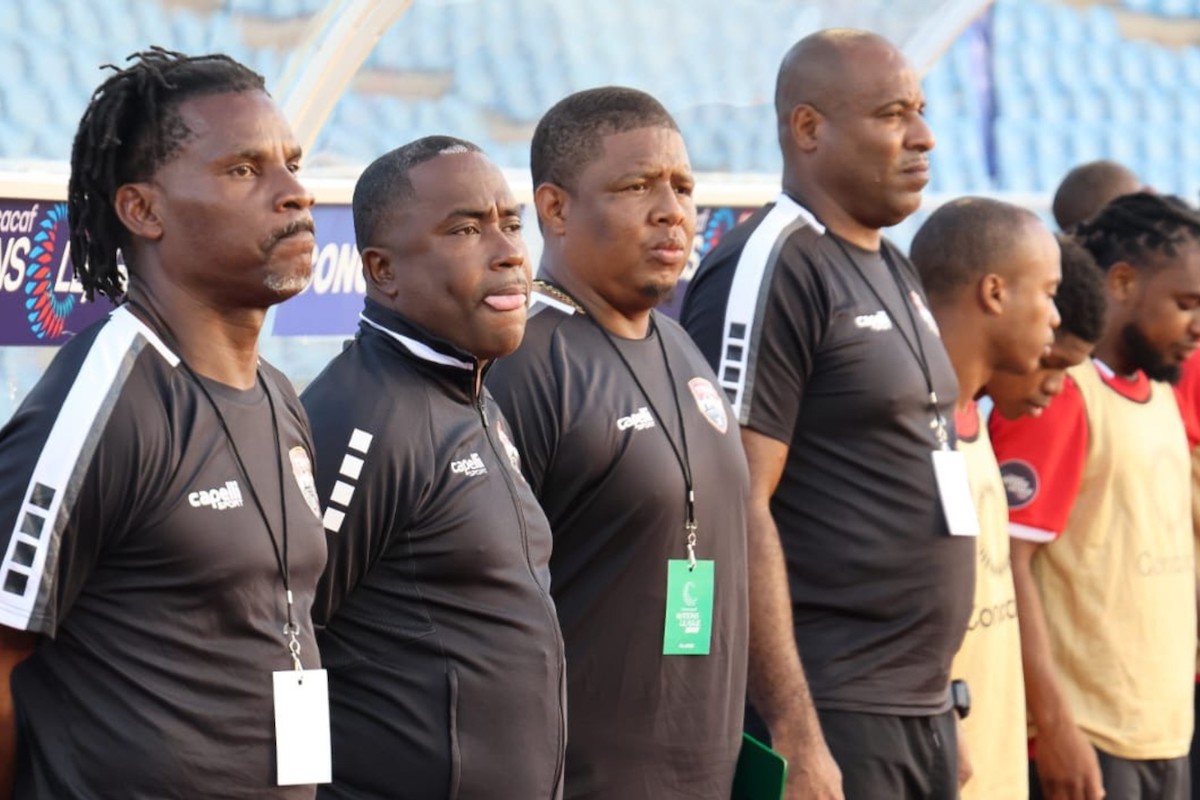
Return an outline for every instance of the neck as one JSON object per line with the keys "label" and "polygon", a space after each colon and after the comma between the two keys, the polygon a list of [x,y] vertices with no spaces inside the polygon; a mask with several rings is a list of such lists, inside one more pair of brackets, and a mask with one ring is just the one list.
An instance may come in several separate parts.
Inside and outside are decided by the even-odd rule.
{"label": "neck", "polygon": [[799,181],[785,176],[783,183],[784,190],[808,210],[830,231],[839,237],[865,250],[878,251],[881,246],[882,234],[880,229],[868,226],[856,220],[826,192],[816,186],[809,185],[801,186]]}
{"label": "neck", "polygon": [[981,346],[985,339],[980,333],[979,320],[966,319],[962,314],[953,309],[932,307],[931,310],[941,331],[942,340],[956,375],[959,391],[956,401],[956,409],[962,413],[992,377],[986,354]]}
{"label": "neck", "polygon": [[[148,310],[153,317],[144,321],[157,329],[168,328],[162,332],[192,370],[209,379],[240,389],[251,389],[257,382],[258,340],[266,313],[263,309],[217,309],[198,298],[173,286],[140,283],[130,287],[129,299]],[[134,310],[138,316],[145,316],[145,312]]]}
{"label": "neck", "polygon": [[641,339],[648,336],[651,308],[629,310],[619,309],[592,286],[577,277],[573,271],[560,262],[544,261],[542,270],[551,282],[555,283],[582,305],[598,324],[610,333],[623,338],[634,339]]}
{"label": "neck", "polygon": [[1100,360],[1119,375],[1126,376],[1136,373],[1136,368],[1129,356],[1121,339],[1121,325],[1108,325],[1101,339],[1096,345],[1093,352],[1093,357]]}

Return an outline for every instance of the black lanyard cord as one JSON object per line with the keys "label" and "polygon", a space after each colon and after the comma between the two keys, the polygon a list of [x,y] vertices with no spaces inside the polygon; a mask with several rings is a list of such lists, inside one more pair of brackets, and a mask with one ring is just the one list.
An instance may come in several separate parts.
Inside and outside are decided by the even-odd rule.
{"label": "black lanyard cord", "polygon": [[[283,633],[289,638],[288,645],[296,669],[300,669],[298,636],[299,627],[295,620],[293,594],[290,586],[288,522],[283,457],[276,408],[272,392],[260,369],[256,369],[256,381],[263,389],[270,413],[275,450],[282,523],[281,535],[278,542],[262,502],[225,417],[204,381],[177,351],[179,362],[207,400],[220,424],[241,476],[245,480],[251,498],[261,518],[270,541],[285,592],[287,621]],[[169,344],[179,351],[178,341],[169,325],[157,314],[138,301],[130,299],[126,301],[131,308],[140,311],[146,321],[161,335],[165,333]]]}
{"label": "black lanyard cord", "polygon": [[915,344],[901,327],[888,304],[840,239],[836,235],[828,234],[831,240],[836,244],[852,267],[892,321],[905,344],[916,360],[921,370],[934,417],[931,426],[934,430],[940,447],[948,449],[949,445],[946,421],[938,408],[939,399],[933,384],[931,370],[909,296],[912,291],[905,282],[885,246],[881,245],[880,254],[895,284],[907,317]]}
{"label": "black lanyard cord", "polygon": [[619,347],[611,333],[601,325],[594,315],[587,313],[579,302],[558,286],[541,281],[541,288],[550,289],[552,293],[582,311],[582,315],[594,325],[613,350],[634,382],[659,424],[680,468],[685,484],[685,519],[686,545],[689,569],[694,570],[696,565],[695,551],[698,527],[695,517],[695,504],[693,478],[687,440],[685,420],[674,375],[666,349],[664,338],[652,314],[650,318],[649,334],[656,336],[666,372],[679,425],[679,445],[668,429],[665,418],[661,414],[638,374]]}

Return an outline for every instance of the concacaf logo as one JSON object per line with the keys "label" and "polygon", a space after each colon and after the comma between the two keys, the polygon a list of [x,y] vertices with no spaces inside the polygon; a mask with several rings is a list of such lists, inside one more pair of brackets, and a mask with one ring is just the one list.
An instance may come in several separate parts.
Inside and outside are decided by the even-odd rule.
{"label": "concacaf logo", "polygon": [[62,334],[67,317],[75,307],[79,299],[68,291],[61,299],[54,291],[57,269],[60,262],[64,243],[60,241],[60,234],[66,231],[67,204],[59,203],[51,207],[37,225],[27,263],[25,288],[27,317],[32,331],[39,339],[54,339]]}

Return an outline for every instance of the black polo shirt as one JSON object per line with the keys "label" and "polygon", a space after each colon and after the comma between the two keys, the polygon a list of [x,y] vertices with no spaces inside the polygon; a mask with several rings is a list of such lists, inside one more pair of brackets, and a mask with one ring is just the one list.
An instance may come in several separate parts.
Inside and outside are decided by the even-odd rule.
{"label": "black polo shirt", "polygon": [[[865,251],[828,233],[799,205],[783,194],[726,235],[702,263],[684,301],[682,321],[714,367],[742,425],[789,445],[787,460],[771,505],[787,559],[796,638],[815,702],[818,708],[909,715],[933,714],[948,709],[948,672],[972,609],[974,540],[949,536],[935,482],[930,453],[937,447],[927,386],[916,354],[918,336],[943,416],[952,424],[957,382],[915,272],[908,260],[885,239],[882,252]],[[883,255],[892,262],[902,283],[898,286]]]}
{"label": "black polo shirt", "polygon": [[[511,420],[526,474],[553,528],[552,587],[567,648],[569,715],[566,797],[660,800],[695,798],[728,799],[739,746],[746,672],[747,616],[744,511],[748,478],[737,425],[701,355],[675,321],[655,313],[655,331],[644,340],[612,339],[647,390],[644,395],[602,330],[569,306],[538,294],[521,348],[494,366],[487,383]],[[697,558],[715,560],[715,593],[710,656],[663,655],[668,559],[685,559],[685,480],[666,435],[680,443],[681,410],[695,489],[698,530]],[[664,346],[674,379],[674,392],[663,362]]]}
{"label": "black polo shirt", "polygon": [[[212,406],[169,348],[144,324],[122,307],[66,344],[0,435],[0,527],[7,541],[0,568],[0,624],[44,635],[35,654],[12,673],[19,739],[17,798],[313,798],[313,786],[276,787],[272,672],[292,666],[282,629],[286,619],[284,591],[270,537]],[[312,449],[302,408],[285,377],[265,364],[259,370],[274,401],[282,459],[275,445],[270,408],[262,387],[244,392],[209,381],[205,383],[222,412],[276,536],[281,538],[286,505],[289,566],[304,665],[319,666],[309,612],[326,553],[312,477]]]}

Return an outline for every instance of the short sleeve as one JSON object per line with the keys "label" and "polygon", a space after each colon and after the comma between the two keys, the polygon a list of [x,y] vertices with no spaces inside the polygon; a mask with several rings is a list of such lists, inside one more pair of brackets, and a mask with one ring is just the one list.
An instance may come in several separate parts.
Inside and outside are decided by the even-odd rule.
{"label": "short sleeve", "polygon": [[1081,483],[1088,444],[1088,426],[1082,395],[1074,381],[1068,376],[1061,394],[1037,417],[1025,417],[1011,421],[994,412],[989,419],[989,433],[1004,482],[1009,507],[1010,533],[1016,538],[1039,542],[1054,541],[1064,530]]}
{"label": "short sleeve", "polygon": [[95,363],[73,364],[71,357],[56,361],[0,433],[0,529],[4,537],[4,559],[0,567],[0,624],[53,637],[90,578],[104,545],[119,538],[138,511],[136,498],[152,493],[148,486],[167,471],[161,457],[164,425],[162,411],[130,385],[128,370],[97,376],[109,383],[92,384]]}
{"label": "short sleeve", "polygon": [[713,369],[741,424],[781,442],[790,443],[815,357],[829,317],[829,303],[815,267],[794,236],[783,241],[779,249],[770,253],[771,263],[756,266],[734,252],[723,254],[726,263],[712,265],[710,279],[697,282],[689,292],[683,323]]}
{"label": "short sleeve", "polygon": [[[570,346],[559,338],[557,325],[544,330],[540,320],[516,352],[495,361],[486,378],[487,389],[502,411],[512,433],[512,442],[519,455],[522,472],[537,498],[541,499],[547,475],[553,468],[561,428],[562,408],[559,370],[552,355],[552,350]],[[560,312],[548,309],[540,313],[555,314]]]}

